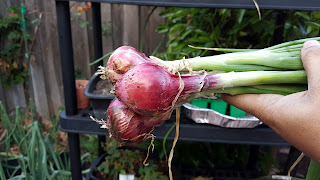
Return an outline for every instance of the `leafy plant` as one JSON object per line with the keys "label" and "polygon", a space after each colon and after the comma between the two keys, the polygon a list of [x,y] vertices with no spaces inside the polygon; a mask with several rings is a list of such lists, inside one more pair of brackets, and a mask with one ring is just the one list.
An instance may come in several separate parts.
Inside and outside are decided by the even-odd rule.
{"label": "leafy plant", "polygon": [[147,179],[160,179],[158,180],[168,179],[168,177],[164,175],[160,170],[159,172],[159,167],[155,164],[153,160],[148,160],[149,166],[143,166],[144,154],[140,150],[134,149],[118,148],[119,146],[118,142],[113,139],[108,138],[104,147],[108,154],[110,154],[105,157],[105,161],[98,166],[97,169],[101,173],[103,173],[104,178],[109,179],[118,179],[119,174],[135,174],[135,177],[142,180]]}
{"label": "leafy plant", "polygon": [[103,21],[102,24],[102,35],[106,37],[108,37],[112,36],[112,34],[111,21]]}
{"label": "leafy plant", "polygon": [[308,12],[291,11],[287,13],[287,19],[285,24],[284,39],[286,41],[288,41],[296,39],[300,39],[310,37],[314,37],[319,35],[320,25],[320,14],[318,11]]}
{"label": "leafy plant", "polygon": [[91,156],[87,160],[89,163],[94,161],[98,156],[98,137],[96,135],[82,134],[84,135],[80,135],[80,147],[82,151],[90,154]]}
{"label": "leafy plant", "polygon": [[1,45],[0,43],[1,48],[0,53],[0,76],[3,85],[9,87],[13,84],[18,83],[23,83],[25,78],[29,74],[27,73],[28,65],[24,59],[24,55],[25,45],[24,41],[31,41],[32,37],[28,34],[24,35],[23,27],[21,29],[22,17],[21,9],[19,8],[10,7],[8,9],[10,13],[8,16],[2,17],[0,19],[0,37]]}
{"label": "leafy plant", "polygon": [[158,169],[159,168],[158,165],[154,164],[153,160],[150,160],[149,163],[149,165],[144,167],[140,167],[138,173],[139,171],[140,179],[143,180],[148,180],[152,179],[167,180],[168,178],[168,177],[163,175],[162,172],[159,172]]}
{"label": "leafy plant", "polygon": [[[263,10],[261,20],[259,20],[256,10],[230,9],[189,8],[168,8],[159,14],[167,21],[163,24],[158,26],[157,32],[166,34],[167,39],[166,46],[167,48],[165,52],[158,55],[158,57],[168,60],[180,59],[184,57],[191,57],[212,55],[219,53],[212,51],[196,49],[187,46],[189,45],[205,47],[209,48],[213,47],[234,48],[246,49],[249,48],[261,48],[270,46],[275,29],[279,27],[274,23],[279,12],[271,10]],[[313,37],[319,34],[319,12],[299,12],[289,11],[283,13],[287,18],[284,30],[284,41],[308,37]]]}

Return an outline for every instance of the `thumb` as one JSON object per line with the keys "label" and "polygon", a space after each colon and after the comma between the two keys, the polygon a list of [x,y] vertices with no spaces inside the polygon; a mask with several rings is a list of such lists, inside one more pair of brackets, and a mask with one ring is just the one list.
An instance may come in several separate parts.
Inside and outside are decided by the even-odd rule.
{"label": "thumb", "polygon": [[303,47],[301,51],[301,59],[302,61],[307,74],[308,80],[308,89],[309,93],[313,93],[318,94],[319,91],[320,93],[320,43],[315,40],[311,40],[313,41],[309,41],[305,42]]}

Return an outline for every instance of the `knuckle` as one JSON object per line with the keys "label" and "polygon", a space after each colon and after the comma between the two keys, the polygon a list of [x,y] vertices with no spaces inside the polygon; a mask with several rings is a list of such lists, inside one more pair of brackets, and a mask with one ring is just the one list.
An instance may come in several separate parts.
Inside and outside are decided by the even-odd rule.
{"label": "knuckle", "polygon": [[320,59],[320,46],[312,46],[306,49],[302,52],[301,57],[303,61],[309,61],[313,59],[318,58]]}

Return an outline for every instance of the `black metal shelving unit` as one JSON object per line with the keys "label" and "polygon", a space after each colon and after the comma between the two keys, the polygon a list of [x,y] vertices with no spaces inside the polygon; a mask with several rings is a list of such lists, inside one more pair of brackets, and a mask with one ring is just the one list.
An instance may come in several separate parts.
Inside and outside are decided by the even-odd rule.
{"label": "black metal shelving unit", "polygon": [[[59,39],[60,55],[62,70],[65,100],[65,110],[60,115],[61,118],[60,129],[68,133],[68,137],[71,162],[72,179],[77,180],[82,179],[81,172],[80,152],[79,141],[79,134],[96,134],[100,137],[108,135],[106,130],[101,128],[86,115],[89,112],[82,112],[77,110],[77,102],[76,98],[73,54],[69,5],[69,0],[56,0],[56,5],[58,29]],[[290,145],[269,128],[265,126],[251,129],[234,129],[222,128],[210,125],[206,125],[193,123],[180,124],[180,133],[179,140],[192,141],[224,143],[261,145],[288,146]],[[100,3],[109,3],[124,4],[167,7],[168,6],[181,7],[212,8],[227,8],[250,9],[256,8],[252,0],[91,0],[92,4],[94,45],[95,60],[102,56],[102,47]],[[260,9],[291,10],[320,11],[320,0],[310,0],[306,1],[298,0],[256,0]],[[159,138],[163,138],[173,123],[169,121],[155,128],[154,134]],[[189,121],[188,119],[182,116],[182,122]],[[174,135],[172,132],[168,139],[173,139]],[[75,0],[78,1],[87,1],[85,0]]]}

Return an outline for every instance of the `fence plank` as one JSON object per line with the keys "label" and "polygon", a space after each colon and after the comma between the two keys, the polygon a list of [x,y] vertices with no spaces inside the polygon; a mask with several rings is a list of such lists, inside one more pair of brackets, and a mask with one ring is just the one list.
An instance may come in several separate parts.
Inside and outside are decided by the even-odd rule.
{"label": "fence plank", "polygon": [[[50,115],[48,101],[46,94],[46,87],[44,81],[45,81],[43,67],[43,61],[42,54],[36,52],[41,52],[42,47],[40,38],[38,35],[39,30],[36,25],[32,25],[28,30],[29,34],[36,40],[29,45],[30,56],[28,61],[29,61],[29,86],[28,92],[29,90],[29,96],[33,101],[35,105],[37,111],[40,116],[49,119]],[[30,0],[26,5],[27,10],[32,11],[37,11],[39,7],[35,6],[35,0]],[[40,19],[42,16],[40,12],[36,12],[38,13],[29,14],[28,18],[29,20],[28,24],[32,24],[29,21],[38,18]]]}
{"label": "fence plank", "polygon": [[76,2],[76,5],[73,5],[70,10],[71,23],[72,35],[73,53],[74,57],[74,63],[76,67],[79,67],[82,74],[83,78],[88,79],[91,77],[91,71],[89,66],[90,60],[90,54],[88,46],[88,37],[87,26],[89,26],[89,22],[86,17],[86,12],[82,12],[79,18],[77,15],[78,14],[77,10],[77,6],[81,6],[85,3],[80,3]]}
{"label": "fence plank", "polygon": [[[86,18],[89,23],[89,24],[87,27],[88,48],[89,54],[89,59],[88,59],[90,63],[94,61],[95,60],[94,57],[93,35],[92,26],[92,11],[90,8],[90,10],[86,12]],[[90,73],[91,71],[90,75],[93,75],[95,72],[95,66],[91,66],[89,67],[90,69]]]}
{"label": "fence plank", "polygon": [[22,109],[26,109],[27,107],[26,99],[24,91],[24,88],[22,83],[18,83],[20,84],[15,84],[11,85],[10,89],[7,89],[5,86],[4,89],[6,97],[7,111],[10,112],[14,111],[17,108],[15,107],[19,107]]}
{"label": "fence plank", "polygon": [[[14,111],[16,107],[20,107],[22,109],[26,109],[27,106],[26,99],[24,92],[24,87],[22,83],[18,83],[20,84],[12,84],[10,88],[5,87],[1,85],[0,100],[3,101],[6,108],[8,112]],[[19,7],[19,2],[15,1],[4,0],[0,2],[1,7],[0,8],[0,16],[7,16],[10,12],[6,9],[9,7]],[[6,40],[2,39],[0,46],[4,47],[8,44]]]}
{"label": "fence plank", "polygon": [[3,16],[7,16],[9,13],[10,12],[6,9],[11,6],[12,6],[11,1],[9,0],[4,0],[0,1],[0,15]]}
{"label": "fence plank", "polygon": [[[139,42],[140,38],[139,33],[139,8],[138,6],[128,5],[123,5],[123,25],[122,34],[123,38],[122,41],[122,45],[127,45],[132,46],[136,48],[139,48]],[[115,16],[116,16],[116,14],[112,14]]]}
{"label": "fence plank", "polygon": [[[55,0],[49,0],[45,1],[39,0],[30,0],[25,2],[27,7],[34,7],[43,13],[37,39],[33,51],[37,52],[33,58],[36,64],[30,64],[31,88],[30,96],[34,99],[38,110],[42,116],[47,117],[58,113],[58,108],[64,105],[64,99],[60,59],[56,19]],[[103,54],[108,53],[122,45],[129,45],[139,49],[139,43],[144,22],[146,18],[152,9],[152,7],[142,7],[130,5],[124,5],[101,3],[101,11],[103,34]],[[89,21],[89,25],[84,28],[79,27],[80,22],[72,22],[72,31],[74,50],[74,56],[75,64],[81,67],[86,78],[90,78],[94,71],[93,67],[87,66],[93,59],[92,34],[90,24],[92,17],[91,12],[87,11],[81,18],[82,21]],[[143,52],[150,56],[162,37],[154,31],[158,24],[164,21],[156,15],[163,9],[158,7],[152,16],[151,15],[145,34],[144,41],[144,47]],[[12,101],[8,99],[7,92],[4,87],[0,86],[0,100],[4,102]],[[0,1],[1,11],[7,6],[16,5],[11,0]],[[76,5],[71,11],[71,18],[76,11]],[[14,91],[23,93],[22,89]],[[14,99],[12,103],[18,103]],[[11,102],[10,107],[12,109],[12,104]]]}
{"label": "fence plank", "polygon": [[[10,12],[6,9],[11,6],[11,1],[9,0],[2,0],[4,1],[0,1],[0,16],[7,16],[9,13]],[[7,109],[6,101],[6,97],[4,89],[4,87],[2,87],[1,80],[0,78],[0,100],[6,109]],[[0,47],[2,47],[6,44],[5,43],[4,41],[0,41]]]}
{"label": "fence plank", "polygon": [[5,94],[4,87],[3,89],[1,82],[1,78],[0,80],[0,100],[2,103],[5,109],[7,109]]}
{"label": "fence plank", "polygon": [[55,0],[45,0],[47,1],[40,0],[36,0],[36,4],[38,5],[41,12],[45,12],[42,18],[42,22],[40,26],[39,33],[40,44],[42,48],[41,50],[42,58],[43,68],[46,90],[45,94],[46,94],[48,101],[49,110],[51,115],[56,114],[57,116],[59,107],[64,106],[64,99],[62,78],[59,48],[56,17]]}
{"label": "fence plank", "polygon": [[[112,51],[113,51],[113,47],[112,32],[112,17],[111,4],[103,3],[101,5],[101,10],[102,32],[103,38],[102,36],[103,48],[103,54],[106,54]],[[107,58],[103,61],[105,65],[108,59]]]}
{"label": "fence plank", "polygon": [[123,34],[122,36],[123,28],[123,15],[124,17],[123,10],[123,5],[117,4],[113,4],[111,5],[112,21],[112,33],[113,49],[115,49],[120,46],[123,45]]}
{"label": "fence plank", "polygon": [[46,119],[50,119],[49,105],[48,100],[46,95],[46,91],[43,68],[41,58],[43,57],[40,55],[36,56],[31,54],[30,58],[29,69],[30,78],[29,93],[33,100],[36,108],[36,110],[40,116],[46,118]]}
{"label": "fence plank", "polygon": [[[151,15],[148,22],[147,22],[143,40],[143,51],[147,56],[151,55],[161,41],[163,37],[163,35],[156,32],[158,25],[163,24],[165,20],[159,16],[159,13],[164,10],[164,7],[157,7]],[[143,29],[145,25],[146,20],[149,15],[154,7],[150,6],[141,6],[140,9],[140,26],[141,30],[140,34],[142,35]],[[159,52],[160,52],[164,50],[164,46],[163,44],[159,50]]]}

